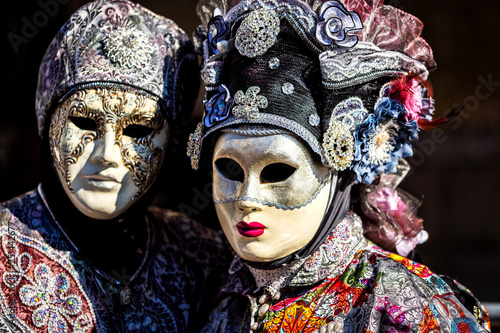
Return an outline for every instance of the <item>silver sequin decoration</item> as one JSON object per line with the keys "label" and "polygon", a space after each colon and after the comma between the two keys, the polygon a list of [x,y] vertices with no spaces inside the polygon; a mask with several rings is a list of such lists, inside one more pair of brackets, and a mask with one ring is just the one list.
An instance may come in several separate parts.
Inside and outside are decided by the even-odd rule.
{"label": "silver sequin decoration", "polygon": [[234,97],[234,103],[237,105],[233,107],[232,112],[236,117],[246,117],[249,121],[257,119],[259,113],[259,109],[263,108],[267,108],[268,102],[265,96],[259,95],[260,89],[258,86],[253,86],[247,89],[246,94],[241,90],[237,91]]}

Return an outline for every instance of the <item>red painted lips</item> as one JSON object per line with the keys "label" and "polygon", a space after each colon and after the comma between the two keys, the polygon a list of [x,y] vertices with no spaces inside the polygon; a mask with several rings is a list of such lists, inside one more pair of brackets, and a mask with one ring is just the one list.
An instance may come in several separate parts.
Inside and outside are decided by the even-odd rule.
{"label": "red painted lips", "polygon": [[264,233],[265,229],[264,225],[258,222],[253,222],[247,223],[243,221],[241,221],[235,226],[238,228],[238,232],[243,236],[248,237],[256,237],[260,236]]}

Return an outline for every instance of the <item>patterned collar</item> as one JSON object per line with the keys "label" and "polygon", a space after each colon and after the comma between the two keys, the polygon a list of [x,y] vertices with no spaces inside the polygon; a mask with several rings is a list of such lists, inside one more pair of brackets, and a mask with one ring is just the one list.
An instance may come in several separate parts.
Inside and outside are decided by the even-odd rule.
{"label": "patterned collar", "polygon": [[355,214],[350,211],[345,218],[341,221],[321,246],[309,258],[295,261],[283,267],[273,270],[264,270],[252,268],[244,264],[239,256],[235,257],[229,270],[229,278],[222,290],[226,292],[249,294],[254,294],[264,288],[272,295],[281,289],[288,286],[297,287],[311,285],[321,281],[326,278],[335,278],[341,275],[351,262],[358,251],[366,247],[367,241],[363,234],[361,219]]}

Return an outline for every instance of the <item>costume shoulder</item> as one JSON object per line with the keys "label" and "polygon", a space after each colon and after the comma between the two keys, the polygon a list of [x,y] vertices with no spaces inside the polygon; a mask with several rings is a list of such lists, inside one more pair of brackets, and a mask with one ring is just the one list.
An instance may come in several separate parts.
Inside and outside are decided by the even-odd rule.
{"label": "costume shoulder", "polygon": [[383,318],[384,323],[389,323],[396,328],[405,322],[412,326],[418,322],[418,330],[426,328],[430,331],[441,331],[456,332],[466,329],[471,332],[487,332],[490,328],[486,310],[477,302],[479,308],[475,311],[470,311],[461,301],[449,284],[440,276],[431,271],[427,266],[396,254],[385,251],[375,246],[369,246],[363,255],[371,264],[375,271],[373,277],[375,282],[373,291],[374,302],[370,317],[369,326]]}
{"label": "costume shoulder", "polygon": [[35,227],[39,225],[44,218],[45,212],[37,194],[36,190],[33,190],[11,199],[0,204],[0,233],[3,233],[15,230],[22,233],[32,233],[31,225],[35,223]]}

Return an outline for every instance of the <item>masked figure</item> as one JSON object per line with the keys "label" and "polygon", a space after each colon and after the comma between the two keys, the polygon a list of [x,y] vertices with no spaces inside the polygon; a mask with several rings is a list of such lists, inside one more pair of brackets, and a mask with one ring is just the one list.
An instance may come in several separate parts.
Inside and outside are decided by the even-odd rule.
{"label": "masked figure", "polygon": [[415,215],[418,201],[396,187],[409,169],[404,159],[412,154],[411,142],[418,139],[418,130],[432,128],[450,116],[432,120],[433,102],[426,93],[428,69],[434,66],[431,49],[419,35],[423,25],[416,17],[376,1],[318,1],[310,5],[300,1],[269,0],[265,1],[244,0],[226,12],[225,5],[216,8],[201,4],[199,13],[205,27],[198,30],[205,59],[201,74],[206,89],[204,117],[190,138],[187,152],[194,168],[213,173],[213,202],[224,233],[237,254],[229,270],[229,276],[221,290],[219,302],[203,332],[456,332],[461,331],[484,332],[490,327],[486,311],[462,285],[444,276],[439,276],[415,259],[413,248],[427,238],[420,219]]}
{"label": "masked figure", "polygon": [[2,332],[195,332],[208,310],[207,305],[215,296],[221,276],[228,268],[223,234],[205,228],[179,213],[151,206],[163,165],[173,163],[168,156],[174,138],[189,116],[198,92],[199,79],[197,62],[192,43],[175,23],[127,0],[89,2],[73,14],[48,47],[40,67],[36,104],[39,133],[42,137],[41,166],[41,183],[38,189],[1,204],[0,295],[0,323]]}

